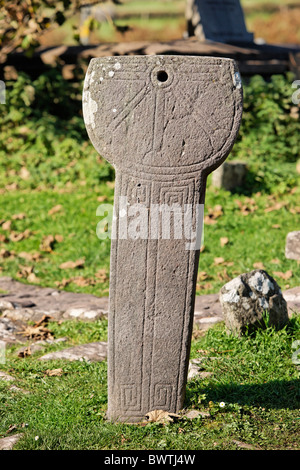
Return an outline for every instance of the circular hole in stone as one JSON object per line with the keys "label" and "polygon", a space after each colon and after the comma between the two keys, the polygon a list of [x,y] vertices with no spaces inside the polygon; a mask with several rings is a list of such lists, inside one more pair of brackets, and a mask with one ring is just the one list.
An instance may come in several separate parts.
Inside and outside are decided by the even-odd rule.
{"label": "circular hole in stone", "polygon": [[166,71],[165,71],[162,70],[157,72],[157,77],[158,81],[162,82],[166,82],[168,79],[168,75]]}

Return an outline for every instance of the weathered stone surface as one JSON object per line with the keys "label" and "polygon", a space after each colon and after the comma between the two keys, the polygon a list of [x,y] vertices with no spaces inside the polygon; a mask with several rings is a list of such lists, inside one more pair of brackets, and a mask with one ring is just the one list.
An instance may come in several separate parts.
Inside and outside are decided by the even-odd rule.
{"label": "weathered stone surface", "polygon": [[12,450],[14,445],[16,444],[23,435],[24,434],[17,434],[3,438],[0,439],[0,450]]}
{"label": "weathered stone surface", "polygon": [[[160,409],[176,413],[183,405],[187,376],[194,307],[199,248],[187,249],[187,237],[164,237],[158,226],[156,236],[140,234],[131,238],[124,226],[130,208],[137,204],[149,214],[149,224],[153,229],[152,220],[154,206],[169,206],[176,204],[181,210],[187,206],[191,207],[193,227],[197,226],[197,205],[204,204],[206,176],[223,162],[233,146],[239,128],[242,112],[242,89],[240,77],[234,62],[228,59],[169,56],[122,57],[95,59],[91,60],[86,77],[83,96],[83,113],[89,136],[95,147],[116,169],[115,210],[111,256],[108,371],[108,419],[126,421],[140,420],[149,410]],[[177,225],[172,221],[172,233]],[[126,206],[121,206],[125,197]],[[140,229],[145,229],[146,223]]]}
{"label": "weathered stone surface", "polygon": [[4,317],[17,321],[39,321],[45,314],[56,320],[80,319],[86,321],[99,319],[107,315],[108,307],[108,299],[104,298],[99,298],[89,294],[84,294],[74,293],[25,284],[14,280],[8,277],[0,277],[0,289],[6,292],[5,294],[0,294],[0,312],[2,312]]}
{"label": "weathered stone surface", "polygon": [[224,285],[220,292],[220,300],[223,310],[226,327],[231,333],[239,335],[243,334],[247,329],[252,330],[263,325],[263,315],[266,310],[269,313],[269,324],[281,329],[288,321],[288,314],[286,302],[276,281],[263,270],[256,270],[241,275]]}
{"label": "weathered stone surface", "polygon": [[286,240],[285,254],[286,258],[296,260],[300,260],[300,231],[295,231],[288,233]]}
{"label": "weathered stone surface", "polygon": [[208,40],[227,43],[249,43],[253,42],[253,34],[248,32],[246,28],[243,11],[239,0],[187,0],[186,9],[186,18],[188,22],[188,29],[190,37],[194,35],[203,41]]}
{"label": "weathered stone surface", "polygon": [[93,362],[100,362],[106,359],[107,355],[107,342],[96,342],[94,343],[90,343],[69,348],[47,354],[41,357],[40,360],[55,360],[60,359],[73,361],[76,360],[85,360]]}
{"label": "weathered stone surface", "polygon": [[[190,380],[194,378],[199,378],[203,379],[208,377],[212,375],[212,373],[204,370],[203,363],[203,358],[199,358],[201,359],[192,359],[189,364],[188,375],[188,380]],[[206,362],[210,359],[209,358],[205,358]]]}
{"label": "weathered stone surface", "polygon": [[230,191],[243,186],[247,172],[247,165],[243,162],[239,162],[236,161],[232,162],[225,162],[217,169],[213,172],[212,177],[212,182],[213,186],[224,189]]}
{"label": "weathered stone surface", "polygon": [[10,381],[14,381],[15,379],[15,378],[6,373],[2,371],[0,371],[0,380]]}
{"label": "weathered stone surface", "polygon": [[21,343],[22,341],[22,336],[17,333],[20,333],[22,329],[22,325],[19,320],[15,322],[8,318],[2,317],[0,317],[0,341],[2,341],[6,343],[6,344],[10,344]]}
{"label": "weathered stone surface", "polygon": [[37,352],[43,351],[44,348],[49,345],[53,345],[59,343],[67,341],[67,337],[60,337],[62,338],[52,339],[48,339],[36,341],[28,345],[23,347],[16,351],[16,355],[20,357],[25,357],[29,355],[33,354]]}

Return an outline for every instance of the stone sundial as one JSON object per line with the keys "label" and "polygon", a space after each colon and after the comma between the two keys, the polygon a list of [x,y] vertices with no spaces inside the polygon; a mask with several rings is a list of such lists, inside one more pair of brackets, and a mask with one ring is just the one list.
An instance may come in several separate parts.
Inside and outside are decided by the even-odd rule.
{"label": "stone sundial", "polygon": [[161,56],[123,56],[92,59],[86,75],[83,98],[84,119],[89,136],[98,153],[114,166],[116,173],[115,196],[115,235],[111,247],[111,258],[108,356],[108,416],[110,420],[132,422],[141,420],[147,412],[157,409],[176,412],[182,408],[185,394],[193,319],[196,282],[199,258],[199,246],[188,250],[186,237],[165,239],[157,227],[157,237],[129,237],[120,229],[123,215],[119,204],[125,197],[127,208],[139,203],[146,209],[150,220],[151,208],[175,204],[177,208],[192,207],[191,225],[197,226],[197,207],[204,203],[207,176],[223,162],[229,153],[237,136],[242,114],[242,88],[239,74],[234,60],[207,57]]}

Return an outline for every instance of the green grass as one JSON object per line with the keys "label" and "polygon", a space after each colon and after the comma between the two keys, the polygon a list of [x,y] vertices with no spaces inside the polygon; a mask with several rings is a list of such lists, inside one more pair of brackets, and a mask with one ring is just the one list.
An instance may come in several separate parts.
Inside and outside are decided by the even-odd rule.
{"label": "green grass", "polygon": [[[222,324],[199,339],[195,333],[190,357],[195,358],[203,355],[217,358],[205,361],[205,370],[213,374],[202,380],[194,380],[188,383],[185,407],[208,413],[206,417],[190,420],[183,418],[169,425],[151,424],[144,426],[107,423],[104,417],[107,405],[106,384],[106,362],[93,364],[85,362],[66,363],[61,361],[41,362],[37,353],[25,359],[16,357],[16,347],[7,348],[7,362],[0,367],[17,378],[14,385],[31,393],[26,394],[8,389],[11,384],[0,381],[0,437],[6,436],[10,426],[15,426],[13,432],[23,432],[25,437],[16,445],[20,449],[238,449],[242,444],[264,449],[299,449],[299,372],[292,360],[292,343],[300,338],[300,316],[281,332],[268,329],[250,337],[236,338],[227,335]],[[81,113],[81,80],[74,85],[63,81],[58,69],[33,81],[21,75],[16,83],[7,83],[7,104],[0,107],[1,130],[0,149],[0,189],[1,195],[0,260],[1,274],[28,282],[24,268],[31,268],[38,284],[44,286],[64,286],[69,290],[108,296],[110,240],[100,241],[95,234],[99,218],[95,215],[100,199],[106,203],[113,203],[113,170],[93,149],[86,134]],[[229,158],[247,161],[249,168],[246,184],[234,193],[211,187],[211,176],[208,181],[205,214],[216,214],[216,206],[220,206],[215,224],[206,224],[204,231],[204,249],[200,257],[198,293],[217,293],[223,284],[237,275],[254,269],[255,263],[262,263],[269,274],[273,275],[284,290],[300,284],[299,262],[284,258],[285,239],[288,232],[299,228],[300,186],[296,166],[298,155],[299,118],[295,117],[295,107],[291,101],[293,76],[275,76],[267,83],[257,76],[246,84],[243,122],[238,140]],[[87,342],[107,340],[107,322],[83,323],[75,322],[49,323],[56,338],[66,336],[68,342],[46,347],[45,352]],[[63,236],[53,244],[50,253],[40,249],[44,236]],[[61,263],[83,259],[85,265],[76,269],[60,269]],[[64,375],[60,377],[47,377],[45,370],[63,367]],[[24,253],[37,255],[39,259],[29,261],[24,258]],[[18,242],[10,238],[23,233],[27,236]],[[220,237],[228,237],[228,243],[221,247]],[[51,209],[59,205],[61,209],[51,215]],[[25,214],[23,218],[14,218],[19,213]]]}
{"label": "green grass", "polygon": [[[38,283],[43,286],[54,286],[66,279],[66,289],[108,296],[110,240],[99,240],[95,232],[100,218],[95,213],[101,202],[112,205],[114,170],[94,150],[85,131],[80,109],[80,90],[61,80],[60,75],[53,71],[47,76],[42,76],[34,82],[22,75],[11,89],[8,83],[8,101],[1,114],[2,124],[0,154],[0,185],[1,197],[0,220],[12,223],[8,229],[0,225],[0,249],[8,251],[11,255],[0,258],[2,274],[17,278],[24,267],[31,267]],[[288,232],[298,229],[300,198],[299,174],[295,171],[298,151],[299,120],[291,116],[292,77],[284,78],[276,75],[269,84],[257,76],[245,88],[244,115],[239,137],[229,158],[245,161],[249,168],[246,184],[234,193],[214,188],[209,177],[204,215],[214,212],[215,206],[221,206],[222,212],[213,225],[204,224],[204,250],[201,254],[199,272],[206,272],[198,282],[197,293],[216,293],[225,282],[246,271],[254,269],[256,263],[262,263],[283,289],[300,285],[299,262],[285,258],[285,240]],[[63,236],[62,241],[53,243],[51,253],[40,249],[44,236]],[[69,261],[75,261],[85,258],[84,266],[76,269],[60,269],[60,264]],[[29,261],[19,256],[24,253],[39,254],[39,259]],[[21,234],[28,230],[27,237],[19,241],[14,241],[13,234]],[[97,270],[104,270],[106,276],[95,278]],[[49,211],[57,205],[61,206],[59,211],[51,215]],[[14,214],[25,214],[23,220],[14,220]],[[222,237],[228,237],[228,243],[222,247],[220,241]],[[86,286],[77,281],[77,277],[84,278]],[[68,108],[64,107],[66,96],[69,97]],[[216,265],[215,258],[224,258]],[[27,282],[24,273],[21,280]]]}
{"label": "green grass", "polygon": [[[15,347],[7,350],[7,363],[0,368],[16,378],[15,385],[31,393],[27,394],[9,390],[10,383],[0,382],[0,437],[5,436],[10,426],[15,425],[13,433],[23,433],[23,437],[14,448],[24,450],[74,450],[78,449],[93,450],[99,449],[128,450],[170,450],[238,449],[241,444],[268,450],[299,449],[300,389],[299,372],[291,360],[291,344],[296,338],[300,338],[300,317],[291,320],[290,325],[283,330],[277,332],[271,328],[258,332],[255,336],[233,337],[226,334],[223,323],[212,329],[201,339],[193,341],[191,357],[202,357],[205,350],[204,370],[213,374],[205,379],[194,379],[188,383],[185,405],[185,409],[194,409],[207,414],[192,420],[183,417],[176,422],[165,425],[154,423],[146,426],[108,423],[105,417],[107,403],[106,380],[106,362],[101,363],[52,361],[45,363],[38,360],[39,352],[25,359],[16,358]],[[67,336],[69,345],[98,340],[106,340],[106,330],[107,322],[85,323],[73,321],[60,324],[50,323],[49,327],[56,337]],[[45,374],[46,369],[63,368],[62,377],[50,377]],[[47,346],[46,351],[67,347],[63,345]],[[225,408],[220,407],[221,402],[225,402]]]}

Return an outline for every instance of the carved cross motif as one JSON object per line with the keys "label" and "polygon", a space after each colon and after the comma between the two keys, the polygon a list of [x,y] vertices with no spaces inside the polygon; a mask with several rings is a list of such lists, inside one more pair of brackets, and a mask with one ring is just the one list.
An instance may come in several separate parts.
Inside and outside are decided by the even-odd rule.
{"label": "carved cross motif", "polygon": [[[111,252],[108,374],[109,401],[108,406],[108,419],[124,421],[137,421],[154,408],[177,412],[183,405],[187,375],[199,254],[199,245],[194,249],[187,249],[187,232],[181,229],[180,224],[185,218],[187,209],[191,208],[190,229],[197,227],[197,206],[204,203],[206,176],[224,161],[231,149],[237,135],[242,113],[242,91],[240,78],[235,63],[229,59],[165,56],[143,57],[111,57],[91,60],[85,81],[83,101],[84,118],[91,141],[100,154],[116,168],[115,205],[115,237],[112,241]],[[151,235],[138,237],[124,236],[124,217],[136,203],[144,215],[143,226],[151,227]],[[154,216],[162,207],[175,209],[170,220],[174,236],[165,235]],[[125,236],[131,231],[126,226]]]}

